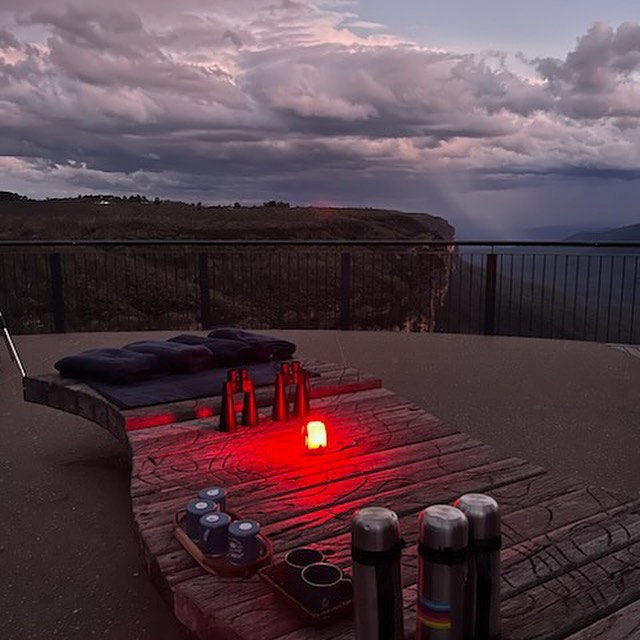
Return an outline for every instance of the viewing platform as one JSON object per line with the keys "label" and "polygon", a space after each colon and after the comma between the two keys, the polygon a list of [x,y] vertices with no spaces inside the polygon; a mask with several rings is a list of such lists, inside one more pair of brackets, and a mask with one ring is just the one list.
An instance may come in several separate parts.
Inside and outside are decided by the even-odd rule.
{"label": "viewing platform", "polygon": [[[468,484],[449,484],[449,492],[492,489],[505,510],[507,546],[503,555],[504,572],[505,626],[513,638],[555,637],[555,625],[535,636],[520,605],[508,614],[518,595],[539,584],[541,603],[551,581],[566,592],[553,607],[554,615],[571,620],[576,632],[606,617],[619,638],[632,638],[625,621],[637,619],[635,561],[637,506],[640,484],[637,472],[639,406],[635,395],[640,373],[638,348],[531,339],[422,334],[268,331],[298,343],[297,358],[328,361],[378,377],[385,389],[352,391],[354,399],[362,393],[359,411],[365,419],[369,401],[374,420],[377,393],[411,412],[414,428],[400,427],[399,438],[424,422],[424,444],[399,443],[393,451],[412,450],[442,439],[469,443],[457,453],[442,451],[437,455],[452,456],[463,464],[459,471],[446,465],[430,480],[406,480],[400,467],[398,478],[409,500],[428,502],[450,498],[446,490],[430,492],[434,485],[445,487],[438,478],[487,465],[531,471],[511,480],[494,476],[486,484],[470,474]],[[136,556],[129,496],[129,459],[126,447],[77,417],[22,403],[19,374],[3,353],[0,375],[7,396],[2,415],[7,444],[2,477],[16,517],[0,543],[11,584],[5,600],[11,621],[10,637],[50,637],[55,629],[63,637],[82,637],[89,629],[110,628],[114,637],[187,638],[142,574],[142,563]],[[142,337],[165,338],[175,332],[19,336],[15,339],[30,374],[50,372],[57,358],[94,346],[118,346]],[[564,561],[553,554],[542,573],[516,587],[514,581],[518,554],[534,553],[536,544],[562,544],[562,536],[572,531],[586,544],[581,557]],[[37,571],[43,591],[57,604],[34,611],[28,584]],[[597,584],[596,573],[610,561],[608,573],[622,571],[615,587]],[[626,518],[618,536],[607,522],[622,515]],[[407,556],[403,572],[409,588],[414,560]],[[148,445],[154,428],[161,432],[171,427],[155,427],[137,432]],[[329,412],[340,411],[342,401],[320,400]],[[266,530],[280,525],[263,507]],[[411,514],[405,513],[403,533],[411,539]],[[370,490],[360,489],[356,501],[370,498]],[[134,520],[139,524],[141,515],[134,496]],[[284,637],[298,637],[285,623]],[[213,440],[235,437],[211,432]],[[179,589],[183,608],[187,583]],[[386,472],[371,467],[372,478]],[[33,532],[26,543],[19,532]],[[463,455],[469,448],[479,460]],[[190,627],[182,609],[178,617]],[[535,503],[555,505],[539,510]],[[442,432],[428,434],[437,424]],[[417,457],[410,467],[421,467]]]}

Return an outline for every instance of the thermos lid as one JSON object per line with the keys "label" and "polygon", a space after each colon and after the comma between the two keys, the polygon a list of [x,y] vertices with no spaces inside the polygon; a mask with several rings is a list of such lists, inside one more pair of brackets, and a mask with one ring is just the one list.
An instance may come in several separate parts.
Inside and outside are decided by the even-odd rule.
{"label": "thermos lid", "polygon": [[388,509],[380,507],[365,507],[356,512],[351,522],[352,543],[355,548],[363,551],[378,552],[391,550],[397,546],[400,539],[400,533],[399,522],[397,514]]}
{"label": "thermos lid", "polygon": [[469,527],[470,539],[475,540],[488,540],[499,536],[501,532],[500,515],[499,505],[493,498],[485,494],[469,493],[460,497],[454,504],[459,509],[466,515],[469,522]]}
{"label": "thermos lid", "polygon": [[447,505],[433,505],[423,510],[419,516],[419,529],[420,541],[428,548],[434,550],[460,550],[466,548],[468,544],[468,522],[464,513],[457,508]]}

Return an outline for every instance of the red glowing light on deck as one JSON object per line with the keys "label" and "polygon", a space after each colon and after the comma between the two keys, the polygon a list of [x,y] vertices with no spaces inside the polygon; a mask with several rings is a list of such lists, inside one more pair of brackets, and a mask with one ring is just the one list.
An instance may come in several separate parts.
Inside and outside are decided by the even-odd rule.
{"label": "red glowing light on deck", "polygon": [[315,421],[309,421],[303,428],[304,444],[306,450],[316,452],[321,451],[327,448],[328,440],[326,425],[321,421],[313,420]]}
{"label": "red glowing light on deck", "polygon": [[202,406],[204,407],[200,407],[196,408],[195,412],[196,418],[200,419],[209,417],[213,416],[214,412],[212,407]]}

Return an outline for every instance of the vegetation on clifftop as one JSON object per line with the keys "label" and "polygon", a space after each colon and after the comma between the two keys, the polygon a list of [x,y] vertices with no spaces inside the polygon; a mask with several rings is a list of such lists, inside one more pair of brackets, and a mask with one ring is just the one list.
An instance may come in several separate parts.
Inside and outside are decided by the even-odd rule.
{"label": "vegetation on clifftop", "polygon": [[78,199],[20,200],[0,201],[0,239],[29,240],[155,239],[159,240],[188,239],[236,240],[241,239],[324,239],[328,240],[395,239],[429,240],[453,238],[454,229],[445,219],[425,214],[412,214],[378,209],[311,207],[288,207],[286,203],[267,203],[263,206],[252,207],[234,206],[206,206],[170,201],[131,200],[95,197]]}

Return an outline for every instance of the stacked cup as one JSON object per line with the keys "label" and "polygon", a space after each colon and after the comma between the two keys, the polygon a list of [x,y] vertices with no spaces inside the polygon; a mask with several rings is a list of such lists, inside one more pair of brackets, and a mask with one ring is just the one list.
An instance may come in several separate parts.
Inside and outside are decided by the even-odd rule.
{"label": "stacked cup", "polygon": [[286,553],[284,559],[284,585],[287,592],[311,611],[315,613],[321,613],[337,605],[343,597],[345,581],[342,571],[339,567],[326,561],[323,553],[317,549],[309,548],[297,548]]}
{"label": "stacked cup", "polygon": [[252,564],[258,560],[261,552],[261,547],[258,536],[261,526],[253,520],[243,519],[232,521],[231,516],[226,512],[227,502],[227,492],[223,487],[213,486],[201,489],[198,493],[198,497],[190,501],[186,507],[186,530],[189,537],[196,542],[203,553],[209,556],[217,558],[226,556],[229,563],[236,566],[244,566]]}

